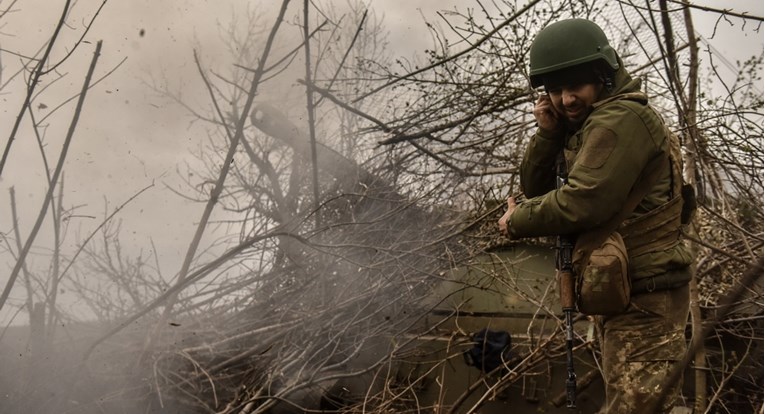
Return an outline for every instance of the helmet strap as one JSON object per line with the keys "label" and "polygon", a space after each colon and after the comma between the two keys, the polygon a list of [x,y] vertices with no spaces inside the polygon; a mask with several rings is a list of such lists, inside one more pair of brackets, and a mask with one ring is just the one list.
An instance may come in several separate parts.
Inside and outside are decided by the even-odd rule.
{"label": "helmet strap", "polygon": [[612,92],[614,88],[614,83],[613,78],[614,77],[605,75],[603,79],[603,83],[605,88],[608,93]]}

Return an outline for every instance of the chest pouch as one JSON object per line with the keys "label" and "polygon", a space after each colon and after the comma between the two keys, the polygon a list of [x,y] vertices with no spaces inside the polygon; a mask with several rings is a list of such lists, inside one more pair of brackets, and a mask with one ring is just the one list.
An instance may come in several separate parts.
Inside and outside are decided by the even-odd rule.
{"label": "chest pouch", "polygon": [[586,237],[580,237],[575,247],[572,262],[576,276],[576,304],[579,312],[590,315],[611,315],[623,312],[630,303],[631,283],[628,268],[628,254],[623,240],[619,232],[612,232],[600,246],[590,251],[586,245],[590,240]]}

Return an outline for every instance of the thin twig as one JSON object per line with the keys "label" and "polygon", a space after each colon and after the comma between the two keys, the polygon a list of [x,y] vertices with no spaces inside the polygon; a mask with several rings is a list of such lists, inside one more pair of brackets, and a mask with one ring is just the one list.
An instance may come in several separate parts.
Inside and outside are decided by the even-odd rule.
{"label": "thin twig", "polygon": [[757,16],[751,15],[746,12],[740,13],[732,11],[732,9],[720,9],[704,6],[689,3],[687,0],[668,0],[668,1],[682,6],[688,8],[692,8],[704,11],[718,13],[725,16],[730,16],[759,21],[763,21],[764,20],[762,16]]}
{"label": "thin twig", "polygon": [[120,212],[125,207],[139,196],[150,188],[154,186],[153,182],[149,185],[148,185],[131,196],[130,198],[120,205],[99,224],[85,239],[72,257],[68,264],[61,273],[58,278],[58,282],[61,281],[75,262],[78,257],[89,243],[92,238]]}
{"label": "thin twig", "polygon": [[[331,90],[339,75],[359,36],[359,35],[363,29],[368,13],[368,9],[364,11],[364,12],[355,32],[350,44],[347,49],[339,63],[334,74],[326,88],[327,90]],[[323,96],[317,100],[315,105],[318,106],[323,98]]]}
{"label": "thin twig", "polygon": [[[306,86],[306,94],[309,136],[310,147],[311,151],[312,172],[312,176],[314,199],[314,208],[318,211],[320,192],[318,174],[317,149],[316,138],[314,105],[312,88]],[[309,0],[304,0],[303,31],[305,40],[304,44],[305,58],[305,77],[307,85],[312,83],[311,58],[309,22]],[[315,214],[315,228],[321,227],[320,214]]]}
{"label": "thin twig", "polygon": [[486,41],[492,38],[492,36],[524,14],[542,0],[532,0],[520,10],[490,31],[469,47],[453,55],[447,57],[423,68],[410,72],[394,79],[378,87],[355,99],[353,103],[360,101],[403,80],[410,78],[419,74],[440,66],[446,63],[462,56],[477,48]]}
{"label": "thin twig", "polygon": [[54,71],[72,55],[79,45],[83,43],[83,40],[93,25],[96,19],[107,2],[109,0],[103,0],[100,6],[96,10],[91,18],[90,22],[85,26],[85,30],[81,34],[80,38],[74,43],[74,45],[61,60],[42,73],[44,75]]}
{"label": "thin twig", "polygon": [[59,159],[40,212],[36,222],[31,232],[26,241],[24,248],[21,252],[4,290],[0,296],[0,310],[3,307],[8,297],[28,253],[42,224],[55,189],[55,185],[63,169],[65,159],[79,119],[87,93],[89,84],[99,57],[102,44],[102,41],[98,41],[77,105]]}
{"label": "thin twig", "polygon": [[[230,145],[218,178],[212,191],[194,236],[185,256],[178,278],[177,284],[183,284],[188,273],[192,261],[195,255],[213,209],[216,204],[221,193],[239,141],[243,135],[244,125],[258,89],[265,65],[278,30],[284,18],[289,0],[284,0],[275,23],[270,33],[256,71],[254,74],[250,90],[244,107],[236,126],[236,131]],[[176,296],[171,295],[162,316],[167,317],[171,312]],[[197,65],[203,80],[208,83],[200,66]],[[225,118],[220,121],[225,123]]]}
{"label": "thin twig", "polygon": [[[13,230],[16,241],[16,247],[20,253],[23,249],[19,227],[15,191],[14,187],[10,187],[10,191],[11,214]],[[26,304],[30,320],[30,327],[32,324],[32,316],[34,301],[33,292],[31,282],[31,276],[27,268],[26,262],[22,265],[22,269],[24,276],[24,281],[26,290],[27,298]]]}
{"label": "thin twig", "polygon": [[281,236],[291,236],[290,234],[283,232],[279,230],[266,234],[254,236],[246,240],[225,252],[217,258],[201,267],[187,276],[183,282],[178,282],[164,292],[154,300],[142,309],[126,319],[122,322],[92,343],[83,356],[83,362],[87,360],[98,345],[122,330],[145,315],[165,303],[171,297],[176,295],[190,284],[204,277],[224,263],[228,261],[256,243],[271,238]]}
{"label": "thin twig", "polygon": [[[44,72],[44,66],[48,59],[54,44],[63,26],[70,7],[71,0],[66,0],[66,2],[61,16],[45,51],[42,58],[38,62],[33,75],[28,84],[26,96],[15,122],[1,159],[0,160],[0,177],[9,154],[11,146],[15,138],[25,113],[29,106],[35,89],[39,83],[40,79]],[[0,301],[0,309],[2,306],[2,301]]]}

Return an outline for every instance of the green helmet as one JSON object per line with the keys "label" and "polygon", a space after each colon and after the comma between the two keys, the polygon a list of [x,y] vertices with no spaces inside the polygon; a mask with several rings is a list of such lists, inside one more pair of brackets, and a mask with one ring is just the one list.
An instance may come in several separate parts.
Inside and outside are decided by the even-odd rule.
{"label": "green helmet", "polygon": [[551,24],[546,27],[536,36],[531,45],[530,54],[530,77],[531,85],[535,88],[543,84],[544,75],[549,74],[584,63],[602,60],[614,70],[619,68],[616,52],[610,45],[606,36],[600,27],[593,22],[583,19],[568,19]]}

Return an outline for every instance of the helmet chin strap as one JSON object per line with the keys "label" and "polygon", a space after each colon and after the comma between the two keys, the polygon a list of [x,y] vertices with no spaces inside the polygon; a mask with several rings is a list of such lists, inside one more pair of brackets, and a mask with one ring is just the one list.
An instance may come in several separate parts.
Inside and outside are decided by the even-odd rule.
{"label": "helmet chin strap", "polygon": [[614,85],[614,76],[603,76],[605,77],[601,80],[603,81],[604,88],[610,95],[612,91],[613,93]]}
{"label": "helmet chin strap", "polygon": [[614,76],[610,76],[602,73],[598,75],[598,79],[602,86],[602,90],[600,92],[597,101],[601,100],[611,96],[615,88],[615,83]]}

